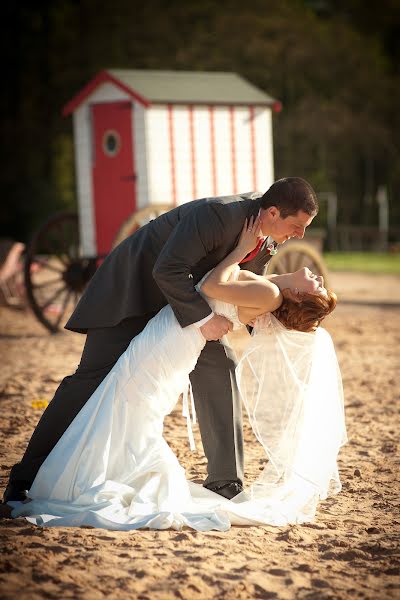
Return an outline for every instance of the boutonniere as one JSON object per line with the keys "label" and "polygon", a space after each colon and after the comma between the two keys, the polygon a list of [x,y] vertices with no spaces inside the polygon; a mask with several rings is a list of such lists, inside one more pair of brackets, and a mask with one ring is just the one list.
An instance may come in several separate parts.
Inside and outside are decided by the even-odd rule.
{"label": "boutonniere", "polygon": [[278,251],[274,243],[272,243],[267,246],[266,251],[268,254],[272,256],[277,254]]}

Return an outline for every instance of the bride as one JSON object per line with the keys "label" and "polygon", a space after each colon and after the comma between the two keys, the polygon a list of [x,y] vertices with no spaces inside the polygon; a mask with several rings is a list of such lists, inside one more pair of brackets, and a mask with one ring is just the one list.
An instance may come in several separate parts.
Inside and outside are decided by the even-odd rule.
{"label": "bride", "polygon": [[[336,296],[324,288],[322,279],[305,269],[269,280],[240,269],[237,265],[258,242],[259,220],[244,225],[238,246],[196,286],[215,313],[225,315],[232,323],[232,329],[247,334],[247,344],[241,354],[229,334],[221,341],[236,360],[237,381],[255,435],[269,459],[261,477],[231,501],[186,479],[184,470],[163,437],[163,422],[183,393],[190,443],[194,445],[191,424],[195,419],[194,403],[188,400],[189,377],[206,342],[199,329],[193,325],[181,329],[169,305],[165,306],[132,342],[111,371],[76,417],[42,465],[29,491],[28,502],[10,502],[13,517],[25,516],[30,522],[44,526],[88,526],[124,530],[147,528],[157,529],[190,527],[202,531],[213,529],[223,531],[236,524],[242,525],[299,523],[312,520],[319,500],[341,489],[336,460],[340,447],[346,440],[341,379],[331,338],[318,324],[335,308]],[[254,327],[250,337],[245,326],[249,323]]]}

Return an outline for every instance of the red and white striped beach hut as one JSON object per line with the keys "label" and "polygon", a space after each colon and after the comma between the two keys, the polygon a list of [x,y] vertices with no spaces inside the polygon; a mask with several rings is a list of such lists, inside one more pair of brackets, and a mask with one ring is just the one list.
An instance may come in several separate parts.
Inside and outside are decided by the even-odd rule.
{"label": "red and white striped beach hut", "polygon": [[134,211],[150,204],[180,204],[196,198],[268,189],[273,180],[272,111],[280,111],[280,103],[236,74],[223,72],[199,72],[132,70],[107,70],[98,74],[64,107],[63,115],[73,114],[81,242],[84,255],[95,255],[109,252],[114,237],[122,222]]}

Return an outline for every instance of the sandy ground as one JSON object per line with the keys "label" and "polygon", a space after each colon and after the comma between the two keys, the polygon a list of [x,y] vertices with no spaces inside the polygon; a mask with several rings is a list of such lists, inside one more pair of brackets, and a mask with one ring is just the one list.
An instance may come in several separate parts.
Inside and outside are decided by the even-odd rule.
{"label": "sandy ground", "polygon": [[[43,529],[32,526],[22,519],[0,521],[1,548],[0,561],[0,597],[6,599],[72,598],[88,600],[107,597],[145,600],[179,598],[192,600],[214,598],[227,600],[263,598],[322,600],[348,598],[400,598],[399,507],[399,459],[397,451],[399,431],[398,390],[400,331],[400,277],[352,275],[337,273],[330,280],[343,302],[325,324],[335,341],[344,381],[349,442],[340,454],[340,469],[343,485],[341,494],[321,504],[315,523],[301,526],[233,528],[228,532],[159,531],[113,532],[96,529]],[[4,487],[10,467],[18,460],[43,409],[43,402],[50,400],[61,378],[76,367],[84,337],[67,332],[51,337],[30,314],[0,307],[1,399],[0,488]],[[201,481],[206,472],[206,461],[201,451],[190,453],[184,421],[178,408],[166,421],[166,435],[192,480]],[[247,482],[253,480],[261,467],[262,456],[246,421],[245,425]],[[197,431],[197,448],[201,447]]]}

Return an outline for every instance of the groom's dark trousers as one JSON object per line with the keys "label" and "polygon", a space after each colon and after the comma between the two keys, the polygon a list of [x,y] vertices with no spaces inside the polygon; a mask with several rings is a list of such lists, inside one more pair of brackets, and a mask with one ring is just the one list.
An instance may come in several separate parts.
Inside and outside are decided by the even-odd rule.
{"label": "groom's dark trousers", "polygon": [[[9,481],[20,487],[29,488],[42,463],[91,395],[100,384],[136,335],[141,332],[153,314],[129,318],[112,327],[89,329],[79,366],[74,374],[63,379],[53,399],[42,416],[34,432],[21,462],[13,466]],[[243,479],[243,463],[241,413],[241,406],[234,376],[234,365],[226,355],[223,346],[218,342],[208,342],[203,350],[191,379],[197,415],[201,431],[209,433],[202,438],[205,453],[208,459],[208,477],[205,483],[212,483],[213,481]],[[231,385],[233,403],[230,402]]]}

